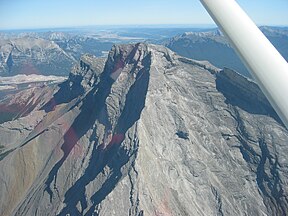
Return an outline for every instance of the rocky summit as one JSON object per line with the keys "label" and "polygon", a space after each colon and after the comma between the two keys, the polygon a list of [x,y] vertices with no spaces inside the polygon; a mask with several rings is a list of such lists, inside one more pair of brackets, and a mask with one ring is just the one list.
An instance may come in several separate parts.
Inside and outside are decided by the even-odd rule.
{"label": "rocky summit", "polygon": [[110,52],[106,61],[90,55],[84,55],[78,64],[74,66],[68,80],[58,85],[37,87],[19,92],[0,101],[2,111],[16,112],[10,118],[3,120],[0,126],[0,192],[0,215],[105,215],[130,216],[223,215],[288,215],[288,132],[264,96],[255,83],[229,69],[220,70],[207,62],[196,61],[179,56],[163,46],[141,44],[115,45]]}

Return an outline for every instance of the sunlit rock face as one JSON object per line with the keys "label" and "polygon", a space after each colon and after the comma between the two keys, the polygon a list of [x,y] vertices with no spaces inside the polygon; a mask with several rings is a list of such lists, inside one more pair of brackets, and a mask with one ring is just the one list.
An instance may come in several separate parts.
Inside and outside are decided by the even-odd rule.
{"label": "sunlit rock face", "polygon": [[[287,195],[288,155],[288,133],[275,113],[255,83],[228,69],[220,70],[207,63],[184,58],[161,46],[143,44],[115,45],[110,52],[106,61],[85,54],[71,72],[68,80],[59,85],[36,88],[38,94],[30,96],[38,98],[36,105],[15,117],[0,124],[1,147],[0,152],[0,215],[133,215],[137,216],[152,215],[285,215],[288,209]],[[26,90],[18,93],[24,95],[30,92]],[[12,97],[8,101],[12,103]]]}

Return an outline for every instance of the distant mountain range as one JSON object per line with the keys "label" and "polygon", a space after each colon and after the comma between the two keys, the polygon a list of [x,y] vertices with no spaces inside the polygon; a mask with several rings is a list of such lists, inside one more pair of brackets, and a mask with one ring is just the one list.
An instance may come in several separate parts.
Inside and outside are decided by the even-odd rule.
{"label": "distant mountain range", "polygon": [[19,74],[30,74],[53,75],[68,75],[72,67],[84,53],[90,53],[99,56],[108,54],[103,54],[103,50],[109,50],[112,46],[112,42],[99,42],[99,40],[93,38],[77,36],[70,36],[69,34],[59,33],[49,33],[42,35],[42,39],[33,35],[26,35],[22,37],[14,37],[7,39],[0,39],[0,75],[4,75],[8,76]]}
{"label": "distant mountain range", "polygon": [[[106,57],[113,44],[139,42],[146,42],[165,45],[180,55],[198,60],[207,60],[219,68],[227,67],[233,69],[246,76],[250,77],[248,72],[219,30],[215,29],[183,28],[130,28],[122,29],[112,28],[112,29],[97,31],[92,29],[68,31],[20,32],[0,32],[0,76],[8,76],[20,74],[64,75],[68,76],[70,69],[84,53],[89,53],[99,57],[101,56]],[[270,27],[261,27],[262,31],[286,59],[288,59],[288,32],[287,28]]]}
{"label": "distant mountain range", "polygon": [[46,40],[41,38],[35,38],[27,36],[26,37],[0,40],[0,74],[6,75],[27,74],[62,75],[66,75],[69,71],[72,65],[75,60],[55,43],[56,42]]}
{"label": "distant mountain range", "polygon": [[[216,30],[212,30],[201,32],[187,32],[172,38],[164,43],[166,46],[180,55],[198,60],[207,60],[217,67],[222,68],[227,67],[233,69],[246,76],[251,78],[251,76],[227,40],[219,30],[215,29]],[[272,27],[260,27],[261,30],[266,36],[282,55],[288,61],[288,28]]]}

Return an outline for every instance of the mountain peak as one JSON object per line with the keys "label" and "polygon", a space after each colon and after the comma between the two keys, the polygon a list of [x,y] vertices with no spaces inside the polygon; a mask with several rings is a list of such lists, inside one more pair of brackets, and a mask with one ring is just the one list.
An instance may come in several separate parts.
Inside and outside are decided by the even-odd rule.
{"label": "mountain peak", "polygon": [[69,78],[67,82],[70,82],[70,87],[74,86],[75,84],[77,89],[79,84],[80,85],[85,89],[86,89],[92,86],[97,82],[97,78],[99,77],[103,70],[105,59],[103,58],[98,58],[94,56],[89,54],[86,54],[81,57],[79,63],[75,65],[74,65],[69,75]]}
{"label": "mountain peak", "polygon": [[134,67],[134,70],[139,70],[141,66],[141,63],[145,57],[149,54],[147,45],[143,43],[139,43],[135,44],[119,45],[114,45],[108,55],[108,58],[105,66],[104,73],[108,73],[109,76],[114,80],[116,80],[122,73],[125,74],[125,71],[132,69],[130,68],[126,68],[124,67],[130,66]]}

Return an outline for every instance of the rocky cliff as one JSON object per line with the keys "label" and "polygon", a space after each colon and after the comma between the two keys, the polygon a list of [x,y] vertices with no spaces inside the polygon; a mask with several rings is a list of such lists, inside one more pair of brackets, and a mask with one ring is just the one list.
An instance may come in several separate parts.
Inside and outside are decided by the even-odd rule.
{"label": "rocky cliff", "polygon": [[106,63],[102,60],[89,55],[84,56],[71,72],[68,80],[58,86],[48,86],[43,90],[37,89],[39,102],[33,108],[0,125],[1,146],[0,151],[0,215],[131,215],[135,216],[170,215],[286,215],[288,211],[288,164],[287,160],[288,148],[288,133],[275,113],[255,83],[228,69],[220,70],[207,63],[184,58],[161,46],[143,44],[115,45],[110,52]]}

